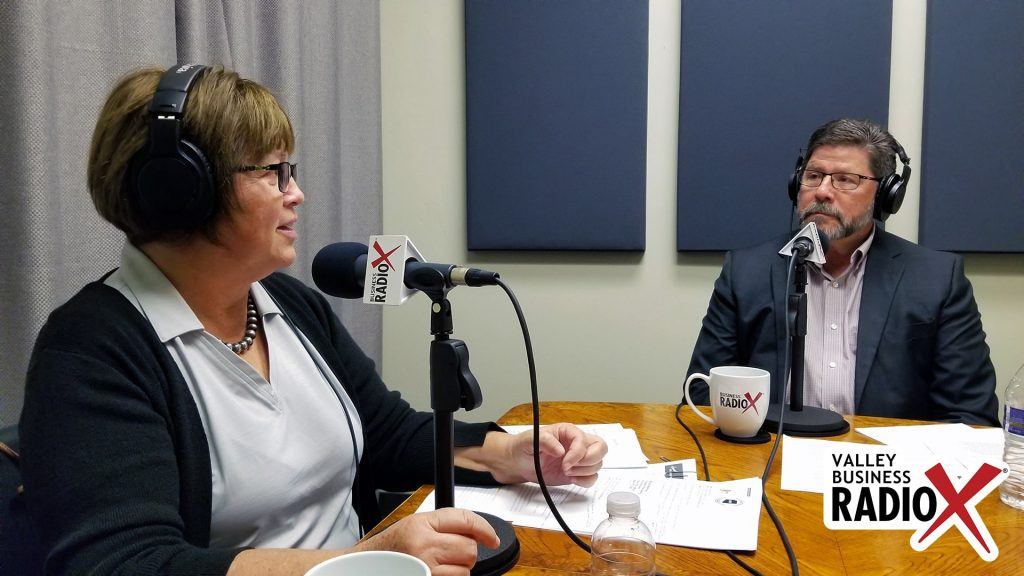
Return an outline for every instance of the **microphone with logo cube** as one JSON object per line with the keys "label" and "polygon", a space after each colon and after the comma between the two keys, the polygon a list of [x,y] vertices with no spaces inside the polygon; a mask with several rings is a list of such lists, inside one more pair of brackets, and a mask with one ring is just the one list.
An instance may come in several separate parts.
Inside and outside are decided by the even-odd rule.
{"label": "microphone with logo cube", "polygon": [[[458,409],[472,410],[482,405],[482,392],[469,367],[469,350],[464,341],[448,337],[454,332],[451,304],[447,297],[449,291],[459,285],[476,286],[495,285],[499,277],[498,273],[446,264],[428,263],[409,238],[403,235],[378,235],[370,237],[368,245],[352,242],[335,243],[321,249],[313,259],[312,276],[317,287],[326,294],[350,299],[361,298],[366,304],[400,306],[417,292],[424,292],[431,300],[430,333],[434,338],[430,345],[429,360],[430,404],[434,413],[435,473],[435,509],[454,507],[454,414]],[[510,523],[493,515],[477,512],[494,528],[501,542],[497,550],[478,545],[478,560],[471,573],[475,575],[502,574],[516,564],[521,546]]]}

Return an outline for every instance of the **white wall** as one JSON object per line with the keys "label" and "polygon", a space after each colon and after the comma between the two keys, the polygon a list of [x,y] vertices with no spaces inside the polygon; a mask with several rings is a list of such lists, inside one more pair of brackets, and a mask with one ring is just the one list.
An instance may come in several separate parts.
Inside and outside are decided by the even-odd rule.
{"label": "white wall", "polygon": [[[534,345],[542,400],[590,400],[676,403],[680,397],[680,385],[723,257],[719,255],[681,255],[675,251],[676,177],[680,28],[680,4],[674,0],[650,0],[646,251],[641,254],[585,253],[471,253],[466,250],[465,201],[465,108],[463,4],[457,0],[381,0],[384,233],[408,234],[427,257],[497,270],[517,293],[528,320]],[[468,420],[494,419],[510,407],[529,400],[529,383],[522,338],[511,306],[500,288],[459,289],[451,293],[457,337],[468,342],[472,366],[486,398],[482,408],[459,417]],[[1024,317],[1014,303],[1024,291],[1024,256],[968,255],[967,272],[975,287],[1001,389],[1024,358]],[[892,93],[889,124],[914,161],[920,158],[924,47],[925,0],[894,1]],[[421,409],[428,409],[427,354],[430,339],[428,302],[421,294],[404,306],[384,310],[383,368],[385,381]],[[887,229],[910,239],[917,238],[917,170],[901,213],[891,218]]]}

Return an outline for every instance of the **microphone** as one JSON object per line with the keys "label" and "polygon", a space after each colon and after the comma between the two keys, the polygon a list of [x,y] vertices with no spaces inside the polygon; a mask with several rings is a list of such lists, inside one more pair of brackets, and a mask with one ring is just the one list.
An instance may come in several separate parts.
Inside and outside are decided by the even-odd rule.
{"label": "microphone", "polygon": [[824,266],[828,245],[827,237],[819,236],[815,222],[810,222],[778,252],[785,258],[789,258],[789,274],[793,281],[786,284],[786,339],[779,347],[785,350],[784,360],[787,370],[783,370],[777,379],[784,383],[789,376],[790,400],[786,407],[784,396],[780,396],[778,403],[770,403],[762,430],[774,430],[796,436],[832,436],[844,433],[850,425],[835,411],[803,405],[803,390],[805,339],[807,332],[807,298],[806,291],[807,279],[806,260]]}
{"label": "microphone", "polygon": [[[446,297],[447,291],[456,286],[482,286],[499,284],[499,275],[494,272],[461,266],[426,262],[409,238],[403,235],[378,235],[369,237],[369,245],[353,242],[333,243],[319,250],[312,263],[312,277],[319,290],[329,295],[345,298],[363,298],[364,303],[392,305],[400,305],[418,290],[431,298],[430,332],[434,337],[429,350],[430,407],[433,411],[435,508],[454,507],[454,413],[461,408],[471,410],[482,405],[482,392],[469,367],[469,350],[464,341],[448,337],[454,332],[451,304]],[[478,547],[475,573],[484,576],[503,574],[519,557],[520,545],[513,528],[507,521],[489,514],[478,512],[499,536],[500,544],[496,549]],[[536,389],[532,353],[524,322],[523,324],[534,392]],[[502,284],[512,299],[521,319],[521,311],[510,290]],[[539,449],[535,455],[536,467],[540,470]]]}
{"label": "microphone", "polygon": [[[479,286],[496,285],[500,275],[495,272],[450,264],[422,262],[413,255],[394,265],[388,257],[392,252],[380,253],[378,262],[372,272],[371,289],[385,294],[388,283],[385,274],[392,269],[402,268],[402,279],[405,286],[412,290],[422,290],[432,288],[451,288],[457,286]],[[312,264],[312,277],[318,289],[331,296],[351,299],[364,297],[373,298],[373,293],[365,295],[368,263],[368,245],[356,242],[339,242],[324,247],[316,255]],[[376,303],[386,303],[384,294],[377,300],[367,300]]]}
{"label": "microphone", "polygon": [[367,255],[367,245],[355,242],[339,242],[323,247],[315,256],[312,265],[312,277],[315,284],[321,292],[332,296],[350,299],[363,297]]}
{"label": "microphone", "polygon": [[[800,259],[807,259],[810,254],[814,252],[814,244],[812,239],[803,235],[798,235],[792,248],[793,255]],[[828,248],[828,239],[824,236],[818,236],[822,253],[827,254]]]}
{"label": "microphone", "polygon": [[795,257],[799,263],[808,260],[823,265],[825,264],[825,256],[828,250],[828,238],[818,234],[815,222],[810,222],[793,237],[778,253],[784,257]]}

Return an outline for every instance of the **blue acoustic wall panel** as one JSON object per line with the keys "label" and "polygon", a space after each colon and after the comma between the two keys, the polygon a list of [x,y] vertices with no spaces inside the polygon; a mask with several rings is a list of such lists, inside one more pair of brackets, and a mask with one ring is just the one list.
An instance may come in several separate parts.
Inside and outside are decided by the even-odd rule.
{"label": "blue acoustic wall panel", "polygon": [[645,210],[648,7],[646,0],[467,0],[465,5],[467,129],[467,212],[469,249],[644,250]]}
{"label": "blue acoustic wall panel", "polygon": [[680,251],[723,250],[755,244],[787,231],[792,208],[787,193],[787,183],[801,148],[816,127],[837,117],[865,118],[885,125],[888,114],[892,5],[890,0],[782,0],[763,2],[744,0],[683,0],[682,9],[678,166],[677,247]]}
{"label": "blue acoustic wall panel", "polygon": [[956,0],[932,0],[927,9],[925,88],[921,182],[922,189],[919,237],[922,244],[936,249],[989,252],[1024,252],[1024,73],[1024,3],[1019,0],[987,0],[979,3]]}

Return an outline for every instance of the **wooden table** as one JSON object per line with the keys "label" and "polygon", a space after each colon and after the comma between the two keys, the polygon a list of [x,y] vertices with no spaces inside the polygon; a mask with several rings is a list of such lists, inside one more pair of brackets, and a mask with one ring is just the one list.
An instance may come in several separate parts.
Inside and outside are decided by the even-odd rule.
{"label": "wooden table", "polygon": [[[996,489],[977,508],[999,548],[999,557],[991,564],[982,560],[956,528],[951,528],[924,552],[914,551],[909,544],[911,531],[832,531],[823,526],[822,495],[780,490],[781,447],[765,490],[795,549],[801,574],[899,575],[904,574],[1021,574],[1024,560],[1024,512],[1000,503]],[[620,423],[625,427],[635,429],[644,452],[653,461],[695,458],[701,470],[699,453],[689,436],[674,419],[675,405],[571,402],[546,402],[541,404],[541,424],[560,422],[587,423]],[[561,532],[515,527],[522,549],[520,560],[509,575],[589,574],[590,557]],[[710,427],[684,406],[680,416],[699,437],[707,456],[712,479],[718,481],[760,476],[767,461],[772,443],[752,446],[732,444],[716,439]],[[657,551],[658,570],[667,574],[748,574],[721,552],[660,545]],[[764,575],[790,574],[789,561],[772,521],[762,507],[757,552],[738,554],[742,559]],[[856,416],[847,418],[852,430],[832,440],[866,443],[875,442],[853,430],[857,427],[921,423],[915,421]],[[432,488],[425,485],[376,527],[371,534],[414,512]],[[503,424],[530,424],[531,408],[526,404],[512,408],[498,421]]]}

